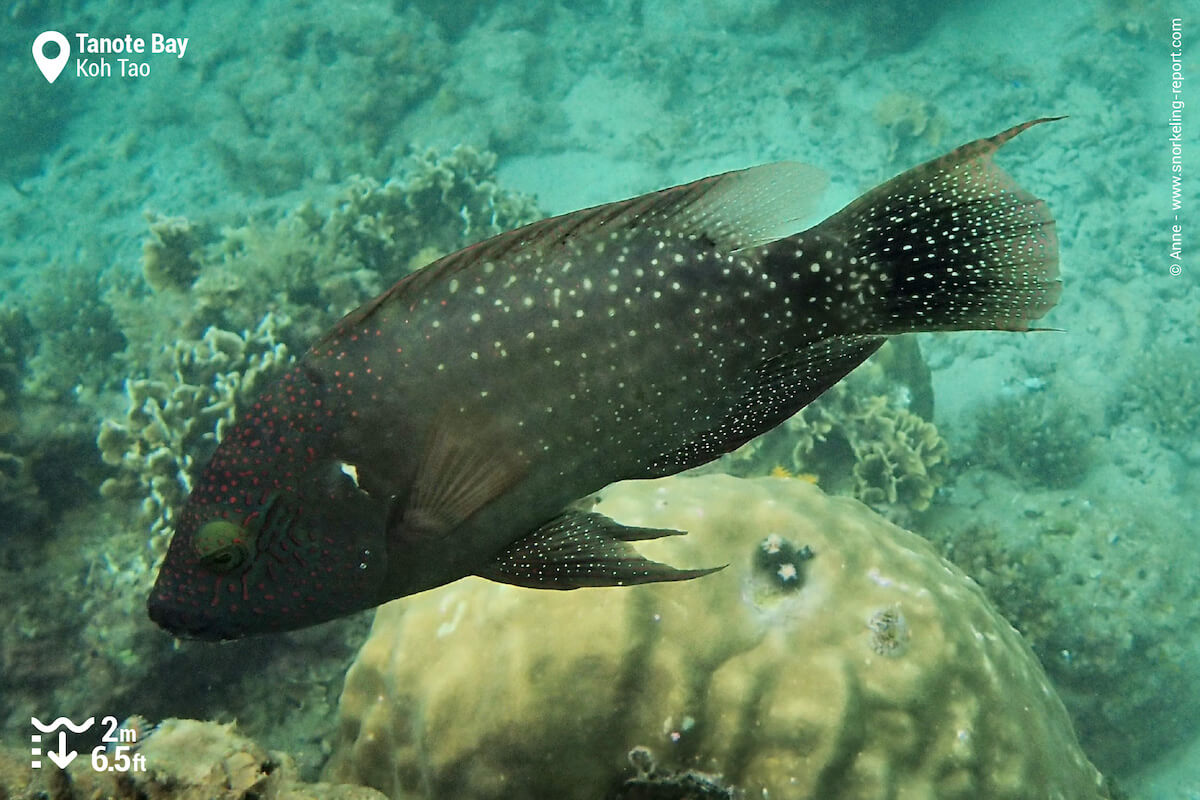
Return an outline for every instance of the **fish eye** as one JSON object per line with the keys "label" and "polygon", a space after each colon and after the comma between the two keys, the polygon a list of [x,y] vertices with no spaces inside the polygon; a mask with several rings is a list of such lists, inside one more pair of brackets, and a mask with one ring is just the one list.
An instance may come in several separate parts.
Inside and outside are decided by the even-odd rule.
{"label": "fish eye", "polygon": [[247,553],[244,545],[232,545],[220,549],[201,558],[201,562],[207,567],[215,572],[226,573],[235,569],[245,561]]}
{"label": "fish eye", "polygon": [[241,526],[226,520],[215,520],[204,524],[197,532],[194,539],[194,548],[204,566],[218,573],[227,573],[241,566],[249,556],[248,535],[246,530]]}

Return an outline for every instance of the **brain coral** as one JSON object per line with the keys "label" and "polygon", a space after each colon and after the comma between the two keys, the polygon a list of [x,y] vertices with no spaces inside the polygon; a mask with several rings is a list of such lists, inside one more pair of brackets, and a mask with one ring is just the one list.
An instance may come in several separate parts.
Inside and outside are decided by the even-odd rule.
{"label": "brain coral", "polygon": [[[687,583],[557,594],[470,580],[381,608],[369,638],[348,675],[340,708],[340,726],[326,779],[371,785],[396,798],[523,798],[645,797],[645,780],[629,766],[652,758],[664,770],[695,770],[713,776],[755,798],[1106,798],[1099,774],[1081,752],[1061,703],[1029,649],[973,584],[923,542],[852,500],[830,497],[803,481],[718,475],[629,483],[605,489],[597,509],[629,524],[687,529],[689,536],[638,544],[649,556],[685,566],[730,564],[723,572]],[[642,780],[637,795],[623,794],[622,781]]]}

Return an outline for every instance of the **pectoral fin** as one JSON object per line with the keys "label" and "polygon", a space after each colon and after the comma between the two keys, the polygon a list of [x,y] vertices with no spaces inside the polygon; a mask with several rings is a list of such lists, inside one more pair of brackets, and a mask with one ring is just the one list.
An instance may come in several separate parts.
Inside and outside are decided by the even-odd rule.
{"label": "pectoral fin", "polygon": [[477,574],[494,581],[532,588],[567,590],[584,587],[615,586],[690,579],[704,576],[724,568],[680,569],[644,558],[628,542],[683,534],[683,531],[624,526],[601,514],[593,512],[568,511],[510,547]]}
{"label": "pectoral fin", "polygon": [[523,466],[497,434],[484,425],[471,424],[444,412],[438,416],[432,425],[414,484],[403,510],[402,527],[405,535],[421,537],[443,533],[454,529],[482,507],[508,490],[523,475]]}

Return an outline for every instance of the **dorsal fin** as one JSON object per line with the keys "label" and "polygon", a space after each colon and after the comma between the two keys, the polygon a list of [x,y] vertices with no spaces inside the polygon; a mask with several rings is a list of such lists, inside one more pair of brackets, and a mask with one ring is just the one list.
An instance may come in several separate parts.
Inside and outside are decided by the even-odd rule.
{"label": "dorsal fin", "polygon": [[638,197],[597,206],[538,221],[452,253],[403,278],[385,292],[349,314],[326,338],[336,336],[340,330],[361,324],[388,300],[416,299],[429,284],[483,262],[500,262],[517,250],[537,249],[545,259],[553,258],[555,250],[599,230],[653,226],[705,236],[723,253],[770,242],[799,230],[801,221],[814,212],[828,179],[821,169],[794,162],[777,162],[717,175]]}
{"label": "dorsal fin", "polygon": [[760,245],[799,231],[802,221],[814,213],[828,181],[826,173],[818,168],[795,162],[778,162],[723,174],[711,179],[712,183],[684,209],[680,209],[685,227],[706,233],[721,249],[733,250]]}

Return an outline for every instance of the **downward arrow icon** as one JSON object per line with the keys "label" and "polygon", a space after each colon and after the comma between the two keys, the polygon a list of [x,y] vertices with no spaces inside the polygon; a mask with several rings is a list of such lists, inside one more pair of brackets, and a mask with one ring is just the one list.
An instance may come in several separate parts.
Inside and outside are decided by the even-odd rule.
{"label": "downward arrow icon", "polygon": [[58,752],[51,750],[45,754],[61,769],[65,769],[78,755],[76,751],[67,751],[66,746],[66,735],[65,731],[59,731]]}

